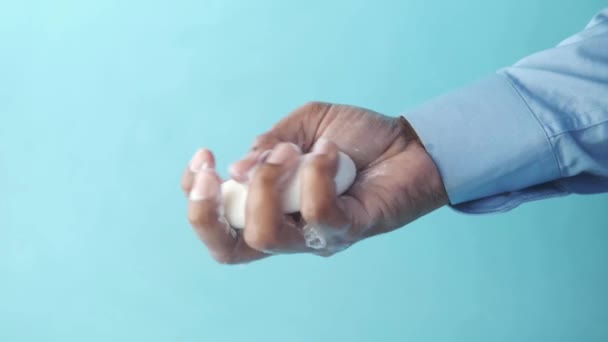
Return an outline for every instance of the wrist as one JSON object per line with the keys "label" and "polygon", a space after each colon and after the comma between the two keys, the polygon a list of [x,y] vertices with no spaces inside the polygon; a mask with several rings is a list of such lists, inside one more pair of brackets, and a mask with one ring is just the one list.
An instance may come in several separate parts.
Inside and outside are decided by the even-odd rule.
{"label": "wrist", "polygon": [[425,192],[429,194],[430,200],[434,205],[434,209],[449,204],[449,198],[442,178],[436,163],[426,149],[419,136],[411,124],[403,116],[399,116],[399,121],[404,135],[409,143],[407,149],[409,149],[415,160],[419,162],[418,166],[424,176],[424,182],[427,187]]}

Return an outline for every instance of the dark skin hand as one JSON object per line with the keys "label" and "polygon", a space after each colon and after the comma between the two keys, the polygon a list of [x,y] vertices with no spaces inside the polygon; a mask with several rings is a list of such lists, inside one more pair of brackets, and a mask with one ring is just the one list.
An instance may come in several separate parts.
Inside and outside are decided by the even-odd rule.
{"label": "dark skin hand", "polygon": [[[249,185],[246,209],[246,225],[244,230],[236,230],[229,226],[219,209],[221,177],[216,172],[213,154],[209,150],[201,149],[195,154],[182,179],[182,188],[189,197],[188,218],[195,231],[217,262],[229,264],[245,263],[271,255],[290,253],[311,253],[327,257],[363,239],[399,228],[449,202],[438,170],[411,127],[403,118],[388,117],[366,109],[350,106],[315,102],[300,107],[256,139],[248,155],[231,166],[231,178]],[[284,175],[294,171],[301,152],[314,154],[302,167],[300,213],[288,215],[282,214],[280,198],[286,182]],[[336,196],[334,178],[336,171],[338,150],[350,156],[356,165],[357,175],[354,184],[342,196]]]}

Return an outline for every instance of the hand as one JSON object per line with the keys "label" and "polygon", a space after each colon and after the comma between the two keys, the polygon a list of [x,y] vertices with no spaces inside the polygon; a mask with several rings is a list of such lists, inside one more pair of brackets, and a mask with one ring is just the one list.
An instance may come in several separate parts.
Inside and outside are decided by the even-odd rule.
{"label": "hand", "polygon": [[[388,117],[365,109],[350,106],[321,103],[310,103],[298,109],[275,125],[271,130],[257,138],[248,155],[231,166],[231,177],[240,182],[249,182],[246,210],[246,226],[244,230],[235,230],[228,225],[219,208],[221,179],[215,170],[214,154],[204,149],[197,152],[184,174],[181,187],[189,197],[188,217],[197,234],[218,262],[231,264],[248,262],[274,254],[307,252],[327,257],[365,238],[394,230],[448,203],[446,192],[436,166],[405,119]],[[279,198],[287,177],[281,176],[294,170],[300,151],[311,151],[315,154],[303,166],[300,214],[282,215]],[[333,178],[336,171],[338,149],[353,158],[357,169],[357,177],[348,191],[341,196],[336,196]],[[256,166],[255,172],[250,172]]]}

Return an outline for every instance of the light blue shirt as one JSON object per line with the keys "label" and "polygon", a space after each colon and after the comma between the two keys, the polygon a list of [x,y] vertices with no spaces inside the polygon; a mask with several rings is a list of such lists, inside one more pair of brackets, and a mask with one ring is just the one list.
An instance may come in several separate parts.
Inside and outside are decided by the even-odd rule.
{"label": "light blue shirt", "polygon": [[573,193],[582,194],[608,192],[608,7],[593,18],[583,31],[563,41],[556,47],[532,55],[473,84],[426,103],[404,116],[412,125],[438,167],[453,208],[466,213],[483,213],[507,211],[524,202]]}

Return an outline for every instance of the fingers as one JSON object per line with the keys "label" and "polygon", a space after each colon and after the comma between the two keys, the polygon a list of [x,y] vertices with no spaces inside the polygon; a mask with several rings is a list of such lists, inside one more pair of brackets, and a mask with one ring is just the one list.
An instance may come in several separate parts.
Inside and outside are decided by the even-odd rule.
{"label": "fingers", "polygon": [[284,142],[288,142],[292,143],[302,151],[307,151],[313,143],[316,138],[319,126],[332,107],[330,103],[314,102],[310,102],[300,107],[274,125],[271,130],[262,135],[258,136],[254,142],[249,153],[242,159],[233,164],[230,168],[230,177],[239,182],[244,183],[249,181],[255,166],[264,153],[271,150],[279,143]]}
{"label": "fingers", "polygon": [[259,163],[261,159],[265,158],[268,154],[277,144],[281,142],[277,137],[270,133],[267,133],[256,138],[249,153],[243,158],[230,166],[229,171],[231,177],[238,182],[244,183],[249,181],[255,166]]}
{"label": "fingers", "polygon": [[330,255],[348,246],[348,231],[350,227],[349,221],[342,208],[342,204],[336,194],[334,177],[337,171],[338,155],[337,147],[333,143],[322,139],[317,144],[301,166],[300,174],[301,215],[305,224],[302,228],[302,222],[296,223],[291,216],[283,215],[282,196],[290,172],[294,172],[295,164],[294,158],[300,158],[299,150],[296,154],[289,144],[279,144],[257,168],[250,183],[246,209],[247,220],[243,236],[248,245],[255,249],[269,253],[285,253],[314,252],[321,255]]}
{"label": "fingers", "polygon": [[231,165],[229,169],[230,177],[240,183],[248,183],[251,179],[259,164],[268,157],[271,152],[277,147],[282,144],[291,145],[291,148],[301,155],[301,151],[300,147],[292,143],[280,143],[278,142],[273,146],[265,145],[258,150],[251,151],[242,159]]}
{"label": "fingers", "polygon": [[205,149],[199,149],[194,155],[190,161],[184,172],[181,183],[181,187],[185,195],[188,196],[192,187],[194,183],[195,176],[198,171],[203,168],[208,168],[215,169],[215,159],[213,155],[209,150]]}
{"label": "fingers", "polygon": [[314,147],[311,154],[302,167],[301,176],[301,215],[307,224],[302,228],[307,246],[314,249],[340,248],[345,241],[345,234],[350,227],[349,222],[343,210],[340,200],[336,195],[336,191],[334,178],[337,170],[338,156],[337,147],[331,142],[321,138]]}
{"label": "fingers", "polygon": [[213,257],[220,263],[238,263],[250,261],[264,257],[263,253],[254,250],[241,241],[237,233],[227,222],[221,213],[221,179],[213,167],[214,165],[213,155],[208,150],[200,150],[194,157],[189,167],[190,177],[185,179],[186,185],[191,180],[192,185],[189,191],[188,218],[197,235],[206,246]]}
{"label": "fingers", "polygon": [[[271,254],[282,253],[314,252],[320,255],[330,255],[344,248],[346,240],[343,235],[347,233],[349,225],[336,194],[334,178],[337,170],[338,156],[337,146],[321,138],[303,162],[299,175],[300,183],[301,221],[296,222],[293,216],[283,214],[282,202],[287,183],[300,164],[301,151],[291,143],[279,143],[270,151],[259,156],[249,186],[246,208],[246,226],[240,235],[230,226],[224,217],[221,208],[221,179],[214,168],[215,164],[213,154],[207,150],[199,150],[192,159],[182,181],[182,187],[189,197],[188,218],[198,236],[216,260],[222,263],[242,263],[262,258]],[[302,227],[302,221],[307,224]]]}
{"label": "fingers", "polygon": [[283,214],[282,201],[282,193],[289,178],[295,170],[299,161],[300,151],[291,144],[287,143],[280,143],[273,149],[257,168],[250,181],[246,207],[246,226],[244,232],[244,238],[248,245],[260,251],[276,253],[290,253],[303,251],[305,247],[302,236],[296,228],[295,222]]}
{"label": "fingers", "polygon": [[253,151],[249,153],[242,159],[236,162],[230,166],[229,171],[231,178],[240,183],[248,183],[254,171],[255,167],[259,164],[261,160],[268,156],[272,148],[271,146],[268,150],[258,151]]}

